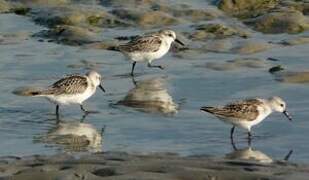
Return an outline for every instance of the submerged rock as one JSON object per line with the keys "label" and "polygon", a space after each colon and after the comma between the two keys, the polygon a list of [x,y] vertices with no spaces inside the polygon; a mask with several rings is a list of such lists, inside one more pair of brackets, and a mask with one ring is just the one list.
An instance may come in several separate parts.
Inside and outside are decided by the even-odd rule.
{"label": "submerged rock", "polygon": [[92,28],[92,29],[84,27],[71,26],[65,25],[60,25],[62,26],[57,26],[49,30],[45,30],[35,34],[34,36],[37,37],[41,37],[53,40],[56,42],[71,45],[79,45],[96,42],[99,41],[98,34],[95,29]]}
{"label": "submerged rock", "polygon": [[244,54],[251,54],[265,51],[273,47],[274,45],[268,43],[263,41],[251,40],[247,41],[246,39],[246,41],[242,41],[238,42],[238,43],[231,51],[235,53]]}
{"label": "submerged rock", "polygon": [[301,12],[305,15],[309,15],[309,1],[303,0],[293,1],[295,0],[281,0],[280,2],[281,6],[286,7],[290,9],[292,9],[297,10]]}
{"label": "submerged rock", "polygon": [[70,0],[13,0],[17,2],[18,2],[32,6],[33,5],[37,5],[52,6],[57,6],[61,5],[68,4],[72,1]]}
{"label": "submerged rock", "polygon": [[213,8],[201,9],[192,8],[192,7],[186,4],[176,4],[172,5],[160,3],[156,4],[151,7],[151,10],[164,12],[169,14],[173,16],[178,18],[180,17],[185,19],[189,21],[196,22],[200,21],[211,20],[220,16],[221,16],[222,13],[218,10]]}
{"label": "submerged rock", "polygon": [[212,23],[208,24],[199,25],[195,27],[196,31],[191,34],[190,38],[194,40],[205,40],[211,38],[224,38],[232,36],[237,36],[245,38],[246,38],[251,35],[250,34],[249,32],[242,30],[239,28],[228,26],[223,24],[219,24]]}
{"label": "submerged rock", "polygon": [[119,20],[113,16],[106,12],[101,8],[93,8],[93,6],[89,6],[83,5],[80,6],[74,5],[70,6],[50,7],[41,8],[32,11],[32,16],[35,22],[39,24],[48,26],[49,27],[53,27],[58,25],[87,26],[92,25],[90,26],[107,27],[112,27],[118,25],[123,25],[122,21]]}
{"label": "submerged rock", "polygon": [[18,3],[14,1],[14,2],[2,0],[0,0],[0,13],[15,13],[20,15],[24,15],[30,11],[30,8],[29,8],[24,5],[20,3]]}
{"label": "submerged rock", "polygon": [[201,55],[206,52],[205,51],[204,49],[197,48],[195,49],[190,49],[179,51],[173,54],[173,56],[179,58],[187,60],[201,59]]}
{"label": "submerged rock", "polygon": [[304,16],[301,12],[297,11],[289,10],[281,10],[279,11],[271,12],[246,22],[245,23],[253,26],[255,29],[264,33],[299,33],[309,29],[309,21],[308,17]]}
{"label": "submerged rock", "polygon": [[276,73],[280,71],[283,71],[285,69],[280,65],[272,67],[269,69],[270,74],[271,73],[272,74]]}
{"label": "submerged rock", "polygon": [[203,21],[206,20],[210,20],[216,18],[218,15],[213,12],[210,12],[206,10],[200,9],[175,9],[170,12],[171,13],[176,17],[181,17],[193,22]]}
{"label": "submerged rock", "polygon": [[236,58],[238,59],[231,60],[223,63],[215,62],[210,62],[206,64],[206,67],[213,70],[220,71],[228,71],[241,69],[246,68],[264,68],[269,66],[269,64],[266,60],[255,58]]}
{"label": "submerged rock", "polygon": [[139,17],[137,22],[138,24],[139,25],[143,27],[160,27],[174,25],[179,23],[180,21],[180,20],[171,16],[170,15],[163,12],[155,11],[151,12],[147,12],[142,15]]}
{"label": "submerged rock", "polygon": [[16,33],[0,33],[0,45],[17,44],[18,44],[29,38],[30,38],[31,34],[28,32],[18,32]]}
{"label": "submerged rock", "polygon": [[273,8],[278,4],[279,0],[219,0],[217,4],[218,4],[218,8],[229,14],[230,14],[239,18],[249,18],[258,16],[268,11],[268,10]]}
{"label": "submerged rock", "polygon": [[145,7],[149,6],[149,7],[153,5],[161,2],[165,2],[166,1],[158,0],[103,0],[105,1],[101,1],[101,4],[105,6],[109,6],[122,7],[138,7],[142,6]]}
{"label": "submerged rock", "polygon": [[265,33],[299,33],[309,29],[308,19],[309,18],[303,15],[308,13],[309,6],[309,2],[299,1],[295,1],[285,0],[281,1],[277,0],[219,0],[217,4],[220,9],[231,15],[239,18],[244,21],[244,23],[251,26],[256,30]]}
{"label": "submerged rock", "polygon": [[207,41],[205,45],[201,48],[204,49],[207,51],[221,53],[226,53],[230,52],[230,51],[233,46],[233,45],[230,39],[222,39],[218,40],[215,40]]}
{"label": "submerged rock", "polygon": [[[124,4],[116,7],[110,13],[121,19],[127,20],[131,23],[139,26],[143,28],[153,28],[160,27],[162,28],[166,26],[175,25],[185,22],[196,22],[208,20],[211,20],[220,16],[222,14],[217,10],[211,8],[205,9],[197,9],[185,4],[170,4],[167,2],[160,2],[152,1],[145,4],[142,2],[138,3],[138,11],[136,11],[137,6],[128,5]],[[134,1],[133,4],[137,2]]]}
{"label": "submerged rock", "polygon": [[309,36],[301,36],[299,37],[295,37],[285,40],[284,40],[281,42],[279,44],[291,46],[295,45],[308,44],[309,42]]}
{"label": "submerged rock", "polygon": [[5,13],[10,12],[11,7],[9,3],[4,0],[0,0],[0,13]]}
{"label": "submerged rock", "polygon": [[276,73],[274,73],[275,77],[275,79],[281,82],[288,83],[301,83],[299,84],[307,83],[305,84],[309,83],[309,71],[296,72],[286,71],[280,71]]}
{"label": "submerged rock", "polygon": [[128,20],[130,24],[134,24],[140,26],[144,28],[148,28],[161,27],[173,25],[178,24],[181,20],[172,16],[167,13],[160,11],[149,11],[145,9],[140,9],[140,11],[136,11],[135,9],[123,8],[119,9],[116,9],[110,12],[119,18],[123,19]]}

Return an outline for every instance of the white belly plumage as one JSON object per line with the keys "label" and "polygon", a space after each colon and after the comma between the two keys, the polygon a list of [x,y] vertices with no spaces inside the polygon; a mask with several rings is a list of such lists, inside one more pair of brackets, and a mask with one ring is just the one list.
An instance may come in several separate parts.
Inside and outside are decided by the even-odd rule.
{"label": "white belly plumage", "polygon": [[141,52],[143,51],[127,53],[125,54],[130,60],[138,62],[147,61],[150,63],[154,60],[162,57],[169,51],[170,47],[170,45],[167,45],[165,44],[163,42],[158,51],[154,52]]}
{"label": "white belly plumage", "polygon": [[254,120],[250,121],[246,120],[234,119],[226,119],[222,117],[220,119],[225,122],[241,128],[245,129],[249,131],[251,131],[251,127],[256,125],[258,124],[266,118],[271,112],[271,110],[267,108],[265,108],[259,107],[258,112],[259,110],[259,114],[258,117]]}
{"label": "white belly plumage", "polygon": [[84,101],[90,97],[95,93],[95,88],[93,91],[91,88],[87,88],[85,92],[84,93],[74,94],[67,94],[53,95],[49,95],[45,96],[47,99],[53,103],[60,105],[78,104],[82,104],[83,102]]}

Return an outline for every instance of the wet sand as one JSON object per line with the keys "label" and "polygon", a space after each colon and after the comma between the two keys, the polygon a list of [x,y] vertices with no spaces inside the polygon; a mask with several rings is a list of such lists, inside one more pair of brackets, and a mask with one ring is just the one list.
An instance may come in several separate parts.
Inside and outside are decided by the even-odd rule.
{"label": "wet sand", "polygon": [[1,179],[27,180],[40,179],[46,180],[51,179],[63,180],[76,179],[92,180],[103,179],[132,180],[132,179],[155,180],[224,180],[259,179],[301,179],[306,180],[309,175],[309,166],[305,165],[295,164],[284,161],[277,161],[270,163],[232,159],[229,160],[225,159],[203,156],[181,157],[175,154],[164,153],[147,155],[129,154],[122,152],[106,152],[87,155],[82,155],[78,157],[65,154],[61,154],[50,156],[39,155],[23,157],[0,157],[0,175]]}

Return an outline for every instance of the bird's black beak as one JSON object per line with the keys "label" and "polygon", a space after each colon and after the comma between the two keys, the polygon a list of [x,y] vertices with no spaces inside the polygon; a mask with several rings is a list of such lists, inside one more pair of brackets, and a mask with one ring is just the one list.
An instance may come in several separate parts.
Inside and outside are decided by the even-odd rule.
{"label": "bird's black beak", "polygon": [[99,88],[104,92],[106,92],[101,83],[99,86]]}
{"label": "bird's black beak", "polygon": [[205,111],[206,109],[206,107],[201,107],[200,109],[201,111]]}
{"label": "bird's black beak", "polygon": [[286,110],[284,112],[283,110],[283,114],[288,118],[288,120],[292,121],[292,118]]}
{"label": "bird's black beak", "polygon": [[178,39],[175,39],[175,41],[183,46],[185,46],[185,44]]}

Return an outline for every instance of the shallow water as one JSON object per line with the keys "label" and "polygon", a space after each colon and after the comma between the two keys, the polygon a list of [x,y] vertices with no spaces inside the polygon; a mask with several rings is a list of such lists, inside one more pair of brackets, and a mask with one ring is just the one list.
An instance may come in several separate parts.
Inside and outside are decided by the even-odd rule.
{"label": "shallow water", "polygon": [[[237,99],[260,96],[267,97],[275,95],[282,96],[287,102],[288,108],[294,119],[292,123],[286,120],[283,115],[274,113],[261,124],[253,128],[254,138],[252,144],[253,148],[262,152],[274,159],[282,159],[289,151],[294,150],[290,160],[298,162],[309,162],[307,137],[309,133],[308,110],[309,102],[307,98],[309,94],[308,84],[290,84],[278,82],[268,72],[268,67],[257,69],[247,68],[231,71],[216,71],[206,68],[205,63],[210,62],[223,62],[239,57],[255,57],[265,59],[269,57],[278,58],[279,62],[268,62],[274,65],[280,64],[291,70],[305,70],[309,67],[308,56],[309,45],[304,45],[274,48],[267,51],[249,56],[224,53],[202,53],[192,58],[179,59],[170,53],[161,60],[154,62],[166,66],[166,70],[148,69],[144,64],[138,64],[136,70],[139,74],[136,78],[137,86],[132,83],[132,79],[127,75],[131,68],[129,63],[125,61],[122,55],[115,52],[82,48],[62,45],[46,42],[40,42],[35,38],[25,38],[24,34],[37,32],[45,28],[36,25],[26,17],[9,14],[0,14],[0,35],[18,35],[0,44],[0,79],[1,102],[0,111],[0,138],[1,144],[0,155],[52,154],[63,151],[62,147],[58,145],[36,140],[45,136],[57,126],[54,113],[55,107],[44,99],[38,98],[19,97],[11,93],[15,88],[28,85],[43,86],[53,82],[65,74],[85,72],[89,65],[96,68],[104,77],[104,86],[107,91],[104,95],[100,90],[84,104],[87,109],[99,111],[99,113],[88,115],[82,122],[91,124],[99,131],[105,126],[102,151],[122,151],[148,153],[153,152],[174,152],[184,155],[191,155],[204,154],[214,156],[222,156],[233,151],[229,138],[230,126],[225,124],[208,114],[198,111],[202,105],[219,105]],[[66,121],[80,121],[82,114],[78,106],[61,108],[61,120]],[[119,101],[125,100],[128,93],[144,100],[144,104],[138,106],[130,104],[120,106]],[[236,129],[236,143],[239,148],[247,147],[245,131]],[[254,39],[281,40],[293,35],[263,35],[259,33],[254,33]],[[148,103],[158,97],[164,100],[160,102]]]}

